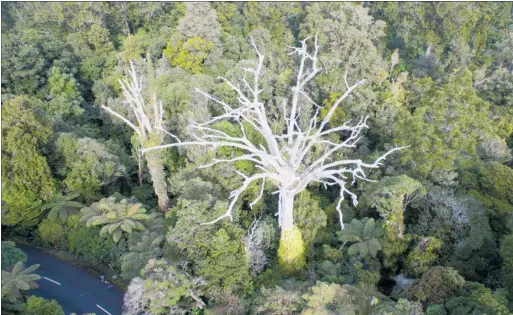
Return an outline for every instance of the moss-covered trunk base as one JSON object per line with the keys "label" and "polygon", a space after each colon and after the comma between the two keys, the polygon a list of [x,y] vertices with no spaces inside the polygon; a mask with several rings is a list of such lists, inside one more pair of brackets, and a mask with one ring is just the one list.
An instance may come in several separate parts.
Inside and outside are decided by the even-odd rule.
{"label": "moss-covered trunk base", "polygon": [[281,269],[284,273],[289,275],[294,274],[300,271],[304,268],[306,264],[305,251],[305,245],[303,241],[301,233],[298,227],[294,225],[292,229],[288,230],[282,230],[281,233],[279,246],[278,251],[278,262]]}

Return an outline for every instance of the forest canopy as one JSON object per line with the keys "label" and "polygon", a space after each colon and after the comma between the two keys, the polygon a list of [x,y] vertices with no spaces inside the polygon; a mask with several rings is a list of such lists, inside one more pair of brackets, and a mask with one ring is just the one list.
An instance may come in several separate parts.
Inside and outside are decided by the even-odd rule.
{"label": "forest canopy", "polygon": [[2,171],[2,314],[62,314],[57,302],[25,296],[38,278],[36,265],[26,266],[27,256],[10,239],[21,239],[35,246],[64,251],[98,265],[110,266],[120,276],[119,285],[125,286],[124,314],[508,314],[513,312],[513,10],[510,2],[112,2],[4,2],[1,7]]}

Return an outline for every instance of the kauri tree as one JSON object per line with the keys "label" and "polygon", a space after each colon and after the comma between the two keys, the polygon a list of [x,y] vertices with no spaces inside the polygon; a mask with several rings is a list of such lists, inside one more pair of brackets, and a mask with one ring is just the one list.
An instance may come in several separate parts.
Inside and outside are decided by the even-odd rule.
{"label": "kauri tree", "polygon": [[[226,147],[235,149],[243,153],[228,159],[214,159],[212,163],[202,166],[206,168],[219,163],[230,163],[240,161],[247,161],[254,163],[256,172],[252,175],[236,171],[244,180],[240,188],[232,191],[228,208],[223,215],[205,224],[213,224],[224,218],[229,218],[233,222],[233,210],[241,194],[254,182],[261,182],[261,189],[256,199],[249,204],[251,208],[262,198],[266,180],[276,186],[279,197],[278,220],[281,231],[280,246],[278,250],[279,261],[286,271],[301,269],[304,265],[304,244],[300,231],[294,221],[294,197],[312,183],[320,183],[326,187],[333,186],[340,188],[340,199],[336,208],[340,216],[340,224],[343,229],[341,205],[346,195],[350,196],[354,205],[357,205],[357,195],[348,189],[358,179],[367,180],[364,169],[378,168],[390,153],[402,149],[398,147],[391,149],[369,164],[359,159],[347,158],[350,149],[355,148],[363,130],[367,128],[366,119],[362,118],[356,123],[347,122],[342,125],[329,128],[329,123],[334,113],[341,103],[359,86],[365,83],[364,79],[351,86],[346,80],[346,91],[337,98],[322,119],[319,114],[323,108],[315,103],[306,93],[306,86],[320,71],[317,54],[319,48],[316,37],[313,51],[308,50],[307,39],[301,41],[301,47],[290,47],[290,55],[299,55],[299,67],[296,80],[291,88],[290,100],[283,99],[283,117],[271,119],[271,109],[266,106],[259,97],[261,93],[260,78],[264,71],[264,57],[252,41],[258,58],[256,66],[242,69],[246,72],[239,85],[221,77],[236,94],[239,106],[231,105],[216,97],[200,90],[196,90],[222,108],[223,113],[203,123],[191,122],[190,127],[192,140],[182,141],[175,135],[168,133],[175,142],[142,149],[147,154],[152,154],[158,149],[194,145],[210,147]],[[236,132],[227,133],[218,127],[221,122],[233,124]],[[314,112],[309,120],[300,114]],[[250,133],[259,135],[257,137],[247,137]],[[336,135],[342,136],[342,140],[336,141]],[[252,82],[248,81],[248,76],[252,76]]]}

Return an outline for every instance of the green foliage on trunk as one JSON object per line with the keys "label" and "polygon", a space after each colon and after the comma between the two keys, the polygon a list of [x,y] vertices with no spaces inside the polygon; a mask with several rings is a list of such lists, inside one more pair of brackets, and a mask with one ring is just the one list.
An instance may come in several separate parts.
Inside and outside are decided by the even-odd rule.
{"label": "green foliage on trunk", "polygon": [[317,241],[318,236],[327,225],[327,216],[321,206],[322,199],[315,196],[309,191],[305,190],[296,196],[294,202],[294,221],[300,232],[305,245],[305,249],[311,252]]}
{"label": "green foliage on trunk", "polygon": [[291,230],[281,230],[279,245],[277,255],[278,259],[278,263],[281,269],[285,274],[289,275],[294,274],[304,269],[306,264],[305,249],[305,245],[302,236],[301,232],[298,227],[294,225]]}

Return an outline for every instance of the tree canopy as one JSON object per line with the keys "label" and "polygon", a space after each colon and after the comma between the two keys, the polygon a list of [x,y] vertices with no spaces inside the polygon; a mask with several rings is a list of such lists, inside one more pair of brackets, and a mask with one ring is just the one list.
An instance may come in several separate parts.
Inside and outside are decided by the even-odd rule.
{"label": "tree canopy", "polygon": [[513,96],[513,5],[508,2],[283,2],[5,2],[1,7],[2,39],[1,195],[2,225],[2,283],[2,312],[9,314],[62,314],[55,301],[24,297],[36,278],[34,267],[24,268],[27,257],[11,240],[73,253],[79,258],[120,275],[115,281],[128,289],[124,302],[127,314],[377,314],[508,314],[513,312]]}

